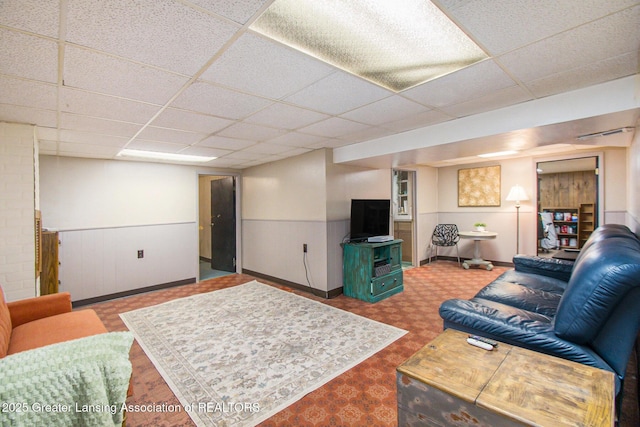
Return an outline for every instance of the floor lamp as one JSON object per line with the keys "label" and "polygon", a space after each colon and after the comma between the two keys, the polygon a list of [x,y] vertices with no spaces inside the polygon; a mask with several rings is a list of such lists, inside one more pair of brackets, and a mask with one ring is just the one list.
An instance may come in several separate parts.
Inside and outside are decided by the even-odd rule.
{"label": "floor lamp", "polygon": [[507,196],[506,201],[515,201],[517,205],[515,205],[517,212],[517,224],[516,237],[517,235],[516,244],[516,254],[519,253],[519,217],[520,201],[525,201],[529,199],[524,189],[519,185],[514,185]]}

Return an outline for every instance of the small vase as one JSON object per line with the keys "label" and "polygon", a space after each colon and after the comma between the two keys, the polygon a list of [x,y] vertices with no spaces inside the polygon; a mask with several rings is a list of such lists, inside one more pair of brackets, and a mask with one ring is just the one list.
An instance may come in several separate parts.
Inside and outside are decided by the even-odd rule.
{"label": "small vase", "polygon": [[477,226],[476,229],[476,231],[481,232],[485,231],[485,227],[483,226]]}

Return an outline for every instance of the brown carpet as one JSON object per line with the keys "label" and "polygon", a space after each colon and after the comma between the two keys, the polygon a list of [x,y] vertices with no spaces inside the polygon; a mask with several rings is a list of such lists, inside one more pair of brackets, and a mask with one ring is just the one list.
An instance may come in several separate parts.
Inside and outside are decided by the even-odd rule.
{"label": "brown carpet", "polygon": [[[393,426],[397,424],[395,368],[442,331],[442,321],[437,312],[442,301],[451,298],[470,298],[481,288],[505,271],[505,267],[497,267],[492,271],[477,269],[463,270],[455,262],[439,261],[429,265],[405,271],[405,292],[374,304],[342,296],[329,300],[316,298],[307,293],[294,291],[299,294],[351,312],[407,330],[409,333],[362,363],[331,381],[261,424],[267,426]],[[92,305],[110,331],[127,330],[118,315],[124,312],[195,294],[234,286],[256,279],[251,276],[241,274],[221,277],[194,284],[149,293]],[[178,401],[138,344],[134,342],[131,352],[133,367],[133,396],[126,401],[130,405],[179,405]],[[127,414],[127,425],[131,427],[142,426],[194,426],[186,412],[152,412],[131,412]],[[639,425],[637,394],[637,376],[635,364],[629,364],[620,427],[634,427]],[[289,289],[259,278],[262,283],[270,284],[285,290]]]}

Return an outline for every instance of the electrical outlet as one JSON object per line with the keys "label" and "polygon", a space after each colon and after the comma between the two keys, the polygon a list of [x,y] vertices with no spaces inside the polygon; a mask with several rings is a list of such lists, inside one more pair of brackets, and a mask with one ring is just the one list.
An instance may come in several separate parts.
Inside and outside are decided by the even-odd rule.
{"label": "electrical outlet", "polygon": [[142,250],[138,250],[137,253],[137,258],[142,259],[140,258],[144,258],[144,251]]}
{"label": "electrical outlet", "polygon": [[303,245],[303,252],[306,253],[307,253],[307,245],[305,242]]}

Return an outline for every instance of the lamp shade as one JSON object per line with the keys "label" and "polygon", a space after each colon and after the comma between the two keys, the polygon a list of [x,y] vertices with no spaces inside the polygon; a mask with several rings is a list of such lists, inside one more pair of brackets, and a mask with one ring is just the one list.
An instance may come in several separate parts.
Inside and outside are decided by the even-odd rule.
{"label": "lamp shade", "polygon": [[519,185],[514,185],[511,189],[509,193],[506,198],[507,201],[516,201],[516,202],[529,200],[527,195],[523,187]]}

